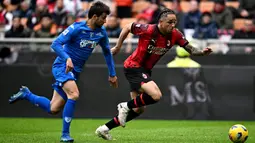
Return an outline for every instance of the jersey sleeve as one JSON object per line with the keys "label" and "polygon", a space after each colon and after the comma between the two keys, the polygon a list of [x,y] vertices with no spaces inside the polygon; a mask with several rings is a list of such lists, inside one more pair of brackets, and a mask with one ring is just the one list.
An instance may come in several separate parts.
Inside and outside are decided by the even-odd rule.
{"label": "jersey sleeve", "polygon": [[69,59],[69,55],[64,51],[63,46],[65,44],[69,42],[70,40],[71,42],[72,37],[74,37],[78,27],[77,24],[78,23],[75,23],[71,25],[60,34],[59,35],[52,43],[51,48],[56,52],[59,57],[65,60],[67,60],[68,57]]}
{"label": "jersey sleeve", "polygon": [[114,62],[113,57],[110,50],[109,39],[107,35],[107,33],[104,29],[103,35],[105,36],[99,41],[99,44],[102,48],[103,53],[106,61],[106,63],[108,67],[109,76],[114,77],[112,76],[116,76],[115,67],[115,66]]}
{"label": "jersey sleeve", "polygon": [[147,33],[149,25],[147,24],[145,24],[133,23],[131,27],[131,33],[135,35],[142,35],[146,33]]}
{"label": "jersey sleeve", "polygon": [[181,47],[184,47],[189,43],[184,36],[179,30],[176,30],[176,40],[177,44]]}

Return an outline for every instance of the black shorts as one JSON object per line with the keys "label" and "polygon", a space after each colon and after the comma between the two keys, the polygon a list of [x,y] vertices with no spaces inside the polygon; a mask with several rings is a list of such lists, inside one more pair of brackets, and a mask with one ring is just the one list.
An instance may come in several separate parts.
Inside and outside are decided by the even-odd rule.
{"label": "black shorts", "polygon": [[132,91],[140,92],[139,91],[140,89],[142,84],[147,82],[152,81],[151,76],[151,70],[147,70],[143,68],[124,68],[124,73],[126,77],[126,78],[129,82],[131,90]]}

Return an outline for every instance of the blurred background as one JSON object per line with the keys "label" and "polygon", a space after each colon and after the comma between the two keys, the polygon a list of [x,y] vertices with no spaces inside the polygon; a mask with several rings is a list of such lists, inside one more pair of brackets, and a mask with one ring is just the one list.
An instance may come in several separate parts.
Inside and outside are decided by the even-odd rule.
{"label": "blurred background", "polygon": [[[106,26],[111,46],[114,46],[123,26],[129,22],[148,23],[155,24],[158,13],[165,8],[173,9],[177,15],[178,21],[177,28],[182,31],[191,44],[200,49],[210,47],[214,51],[212,55],[205,57],[191,57],[178,47],[173,47],[159,62],[153,70],[152,77],[158,84],[163,94],[163,98],[159,104],[150,107],[141,118],[150,119],[189,119],[222,120],[255,120],[255,113],[255,45],[255,0],[100,0],[110,7],[111,13],[107,18]],[[22,101],[10,106],[7,101],[9,96],[18,91],[20,85],[27,85],[33,92],[51,98],[52,94],[51,84],[54,82],[51,73],[51,65],[56,56],[50,48],[51,43],[55,37],[73,22],[87,19],[88,9],[94,0],[2,0],[0,8],[0,87],[1,94],[0,107],[0,117],[53,117]],[[129,99],[129,86],[123,74],[122,66],[123,62],[137,46],[138,37],[130,34],[124,44],[121,53],[115,57],[116,68],[120,83],[118,90],[109,88],[107,80],[107,69],[100,47],[96,48],[93,54],[87,63],[79,81],[81,97],[77,106],[76,117],[87,118],[109,118],[116,114],[116,104]]]}

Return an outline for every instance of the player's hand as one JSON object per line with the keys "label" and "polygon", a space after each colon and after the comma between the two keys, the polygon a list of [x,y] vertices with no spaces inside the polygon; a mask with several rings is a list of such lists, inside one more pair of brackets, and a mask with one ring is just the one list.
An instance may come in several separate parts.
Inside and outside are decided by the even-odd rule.
{"label": "player's hand", "polygon": [[205,48],[203,51],[204,56],[205,55],[208,55],[213,52],[211,48]]}
{"label": "player's hand", "polygon": [[118,83],[117,76],[113,76],[115,77],[109,77],[108,81],[110,82],[110,86],[113,86],[114,88],[118,88]]}
{"label": "player's hand", "polygon": [[116,55],[120,50],[121,48],[117,46],[116,46],[112,48],[111,47],[111,51],[112,55]]}
{"label": "player's hand", "polygon": [[73,70],[74,67],[72,62],[71,58],[68,58],[66,62],[66,71],[65,72],[67,73]]}

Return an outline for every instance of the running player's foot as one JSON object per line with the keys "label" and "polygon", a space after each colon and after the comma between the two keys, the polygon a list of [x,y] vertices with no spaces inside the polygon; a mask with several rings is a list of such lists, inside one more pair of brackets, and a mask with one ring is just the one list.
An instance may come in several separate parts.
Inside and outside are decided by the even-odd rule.
{"label": "running player's foot", "polygon": [[122,127],[125,127],[126,121],[127,116],[130,109],[128,108],[127,103],[128,102],[123,102],[119,104],[118,104],[117,108],[118,106],[118,112],[119,110],[118,114],[118,118],[119,122]]}
{"label": "running player's foot", "polygon": [[67,134],[63,134],[61,137],[60,142],[64,142],[69,143],[74,142],[74,139],[69,136],[71,135]]}
{"label": "running player's foot", "polygon": [[25,86],[22,86],[20,89],[20,91],[9,98],[9,103],[11,104],[16,102],[16,101],[24,99],[27,95],[31,93],[29,89]]}
{"label": "running player's foot", "polygon": [[106,140],[112,140],[112,136],[110,135],[108,127],[107,128],[104,124],[103,126],[99,126],[96,130],[95,133],[97,136],[102,138]]}

